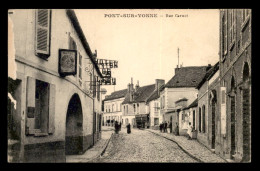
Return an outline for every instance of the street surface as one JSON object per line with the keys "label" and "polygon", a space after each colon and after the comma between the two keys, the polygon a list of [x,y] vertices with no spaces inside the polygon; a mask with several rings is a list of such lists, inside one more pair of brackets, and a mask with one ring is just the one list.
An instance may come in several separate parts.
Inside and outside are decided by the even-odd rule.
{"label": "street surface", "polygon": [[179,148],[177,144],[171,141],[145,130],[131,129],[132,133],[129,135],[124,127],[120,132],[112,137],[104,155],[91,162],[105,162],[103,163],[112,162],[166,162],[198,162],[193,159]]}

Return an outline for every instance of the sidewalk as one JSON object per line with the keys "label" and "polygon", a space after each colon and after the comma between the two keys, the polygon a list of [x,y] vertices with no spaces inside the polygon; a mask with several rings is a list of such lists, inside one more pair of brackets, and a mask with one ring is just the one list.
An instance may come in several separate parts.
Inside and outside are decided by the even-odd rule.
{"label": "sidewalk", "polygon": [[105,150],[110,140],[111,135],[114,133],[114,129],[113,127],[103,126],[102,129],[101,138],[94,146],[87,150],[84,154],[80,155],[67,155],[66,158],[66,163],[81,163],[90,162],[94,159],[95,159],[101,155]]}
{"label": "sidewalk", "polygon": [[201,162],[210,163],[227,163],[227,162],[216,154],[213,153],[208,149],[204,146],[200,144],[197,140],[187,140],[187,137],[183,136],[176,136],[173,134],[166,133],[162,133],[158,130],[146,129],[148,131],[171,140],[177,143],[180,148],[181,148],[192,157],[196,159]]}

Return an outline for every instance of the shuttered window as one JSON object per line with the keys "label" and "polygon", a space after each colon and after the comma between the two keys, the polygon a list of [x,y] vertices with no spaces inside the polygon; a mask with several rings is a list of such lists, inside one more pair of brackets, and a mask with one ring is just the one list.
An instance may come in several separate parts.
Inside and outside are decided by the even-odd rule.
{"label": "shuttered window", "polygon": [[82,86],[82,56],[83,55],[79,54],[79,85]]}
{"label": "shuttered window", "polygon": [[230,43],[233,43],[235,39],[235,11],[233,8],[230,12]]}
{"label": "shuttered window", "polygon": [[36,24],[35,43],[35,47],[36,55],[43,57],[48,57],[50,54],[50,32],[51,14],[51,10],[45,9],[39,9],[37,10],[36,11]]}
{"label": "shuttered window", "polygon": [[221,92],[221,134],[226,134],[226,87],[222,87],[220,88]]}

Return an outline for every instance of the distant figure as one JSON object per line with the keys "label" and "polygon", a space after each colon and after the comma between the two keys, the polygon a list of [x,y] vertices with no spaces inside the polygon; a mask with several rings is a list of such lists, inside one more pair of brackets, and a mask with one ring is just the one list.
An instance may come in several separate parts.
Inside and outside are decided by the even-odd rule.
{"label": "distant figure", "polygon": [[121,121],[119,124],[119,131],[121,131]]}
{"label": "distant figure", "polygon": [[179,136],[179,128],[178,123],[176,123],[175,134],[177,136]]}
{"label": "distant figure", "polygon": [[163,128],[163,124],[162,122],[159,126],[160,128],[160,132],[162,132]]}
{"label": "distant figure", "polygon": [[171,134],[172,132],[172,123],[171,121],[169,125],[170,131]]}
{"label": "distant figure", "polygon": [[127,126],[127,133],[130,134],[131,132],[131,127],[130,122]]}
{"label": "distant figure", "polygon": [[115,133],[118,134],[119,128],[118,122],[116,120],[115,122]]}
{"label": "distant figure", "polygon": [[167,122],[165,120],[164,125],[164,132],[168,133],[167,132]]}
{"label": "distant figure", "polygon": [[189,122],[188,131],[187,130],[188,136],[188,140],[191,140],[192,138],[191,133],[192,135],[192,129],[191,122]]}

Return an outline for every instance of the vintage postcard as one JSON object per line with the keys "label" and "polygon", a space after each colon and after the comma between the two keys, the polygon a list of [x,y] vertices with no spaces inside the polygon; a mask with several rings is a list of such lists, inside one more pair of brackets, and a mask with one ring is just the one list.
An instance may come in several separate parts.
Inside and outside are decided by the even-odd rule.
{"label": "vintage postcard", "polygon": [[252,18],[251,9],[9,9],[8,14],[8,152],[8,163],[231,163],[251,163],[251,62]]}

